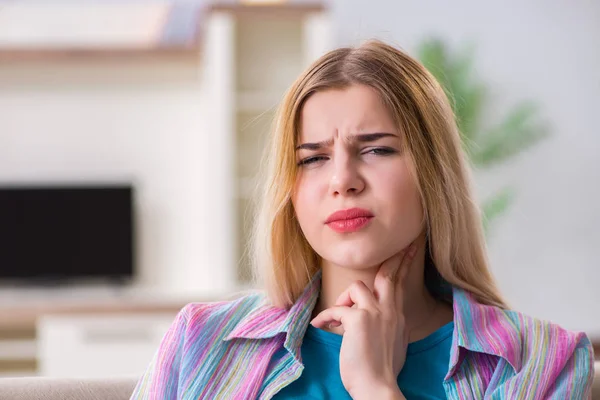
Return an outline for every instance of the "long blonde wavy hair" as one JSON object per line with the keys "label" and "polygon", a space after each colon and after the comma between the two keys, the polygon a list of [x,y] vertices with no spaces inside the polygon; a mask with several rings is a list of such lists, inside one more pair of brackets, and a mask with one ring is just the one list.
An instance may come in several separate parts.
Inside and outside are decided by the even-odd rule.
{"label": "long blonde wavy hair", "polygon": [[417,61],[396,48],[377,40],[370,40],[355,48],[340,48],[323,55],[301,74],[288,90],[278,110],[265,154],[262,173],[263,183],[259,190],[251,248],[254,274],[275,307],[289,308],[298,298],[320,267],[320,258],[305,239],[295,215],[291,199],[297,173],[295,148],[297,144],[301,111],[304,103],[314,92],[332,89],[342,89],[354,84],[362,84],[375,89],[390,112],[401,132],[405,134],[405,145],[412,158],[424,212],[427,240],[425,281],[429,288],[436,277],[441,281],[467,290],[481,303],[506,308],[505,304],[489,269],[480,213],[471,193],[469,169],[461,147],[461,141],[453,112],[445,92],[432,75]]}

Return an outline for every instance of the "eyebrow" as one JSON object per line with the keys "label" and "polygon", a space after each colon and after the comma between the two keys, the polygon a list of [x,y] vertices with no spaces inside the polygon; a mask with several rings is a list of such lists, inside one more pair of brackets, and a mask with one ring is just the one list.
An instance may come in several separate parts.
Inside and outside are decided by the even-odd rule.
{"label": "eyebrow", "polygon": [[[350,142],[355,142],[366,143],[373,142],[385,137],[396,137],[398,136],[391,133],[370,133],[366,134],[361,134],[348,136],[346,140]],[[324,147],[330,147],[333,143],[333,139],[329,139],[324,141],[312,143],[305,143],[297,146],[296,151],[304,149],[309,150],[318,150]]]}

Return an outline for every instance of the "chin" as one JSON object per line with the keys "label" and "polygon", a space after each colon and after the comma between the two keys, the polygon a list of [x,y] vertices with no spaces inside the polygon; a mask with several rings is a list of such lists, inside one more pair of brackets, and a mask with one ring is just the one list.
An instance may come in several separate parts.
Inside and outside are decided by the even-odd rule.
{"label": "chin", "polygon": [[370,268],[381,263],[386,259],[385,255],[386,251],[372,244],[352,243],[341,243],[329,246],[325,251],[319,253],[322,258],[338,266],[350,269],[365,269]]}

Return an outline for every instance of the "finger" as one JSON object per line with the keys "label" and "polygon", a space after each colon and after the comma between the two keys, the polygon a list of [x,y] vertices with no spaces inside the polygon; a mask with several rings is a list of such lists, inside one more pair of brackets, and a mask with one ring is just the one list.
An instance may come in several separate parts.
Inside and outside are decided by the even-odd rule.
{"label": "finger", "polygon": [[385,261],[381,266],[375,278],[374,285],[374,290],[379,302],[383,304],[391,305],[390,300],[394,297],[395,287],[397,279],[397,274],[402,265],[406,260],[409,249],[407,249]]}
{"label": "finger", "polygon": [[376,277],[374,286],[377,297],[381,303],[394,307],[395,305],[395,294],[396,283],[405,279],[408,273],[410,265],[416,252],[416,246],[414,243],[402,252],[386,261],[380,268]]}
{"label": "finger", "polygon": [[377,302],[373,293],[366,285],[363,281],[356,281],[347,288],[338,298],[335,304],[337,306],[342,306],[351,307],[356,304],[358,308],[364,309],[377,307]]}
{"label": "finger", "polygon": [[333,325],[336,326],[343,325],[345,319],[349,318],[351,313],[357,311],[350,308],[343,306],[334,306],[323,311],[316,316],[310,323],[315,327],[323,329]]}

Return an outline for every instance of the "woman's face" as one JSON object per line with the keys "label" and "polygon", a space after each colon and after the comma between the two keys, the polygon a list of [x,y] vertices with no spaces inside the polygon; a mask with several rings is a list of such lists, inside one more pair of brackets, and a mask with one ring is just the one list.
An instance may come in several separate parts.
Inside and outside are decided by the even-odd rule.
{"label": "woman's face", "polygon": [[[353,85],[343,90],[328,90],[315,93],[305,103],[301,117],[301,129],[296,154],[299,170],[292,198],[294,209],[302,231],[312,248],[327,262],[343,267],[355,269],[373,267],[406,247],[422,233],[423,211],[416,183],[410,171],[412,166],[410,156],[401,152],[403,137],[377,93],[366,85]],[[337,216],[331,215],[338,211],[343,211]],[[358,208],[357,212],[344,211]]]}

